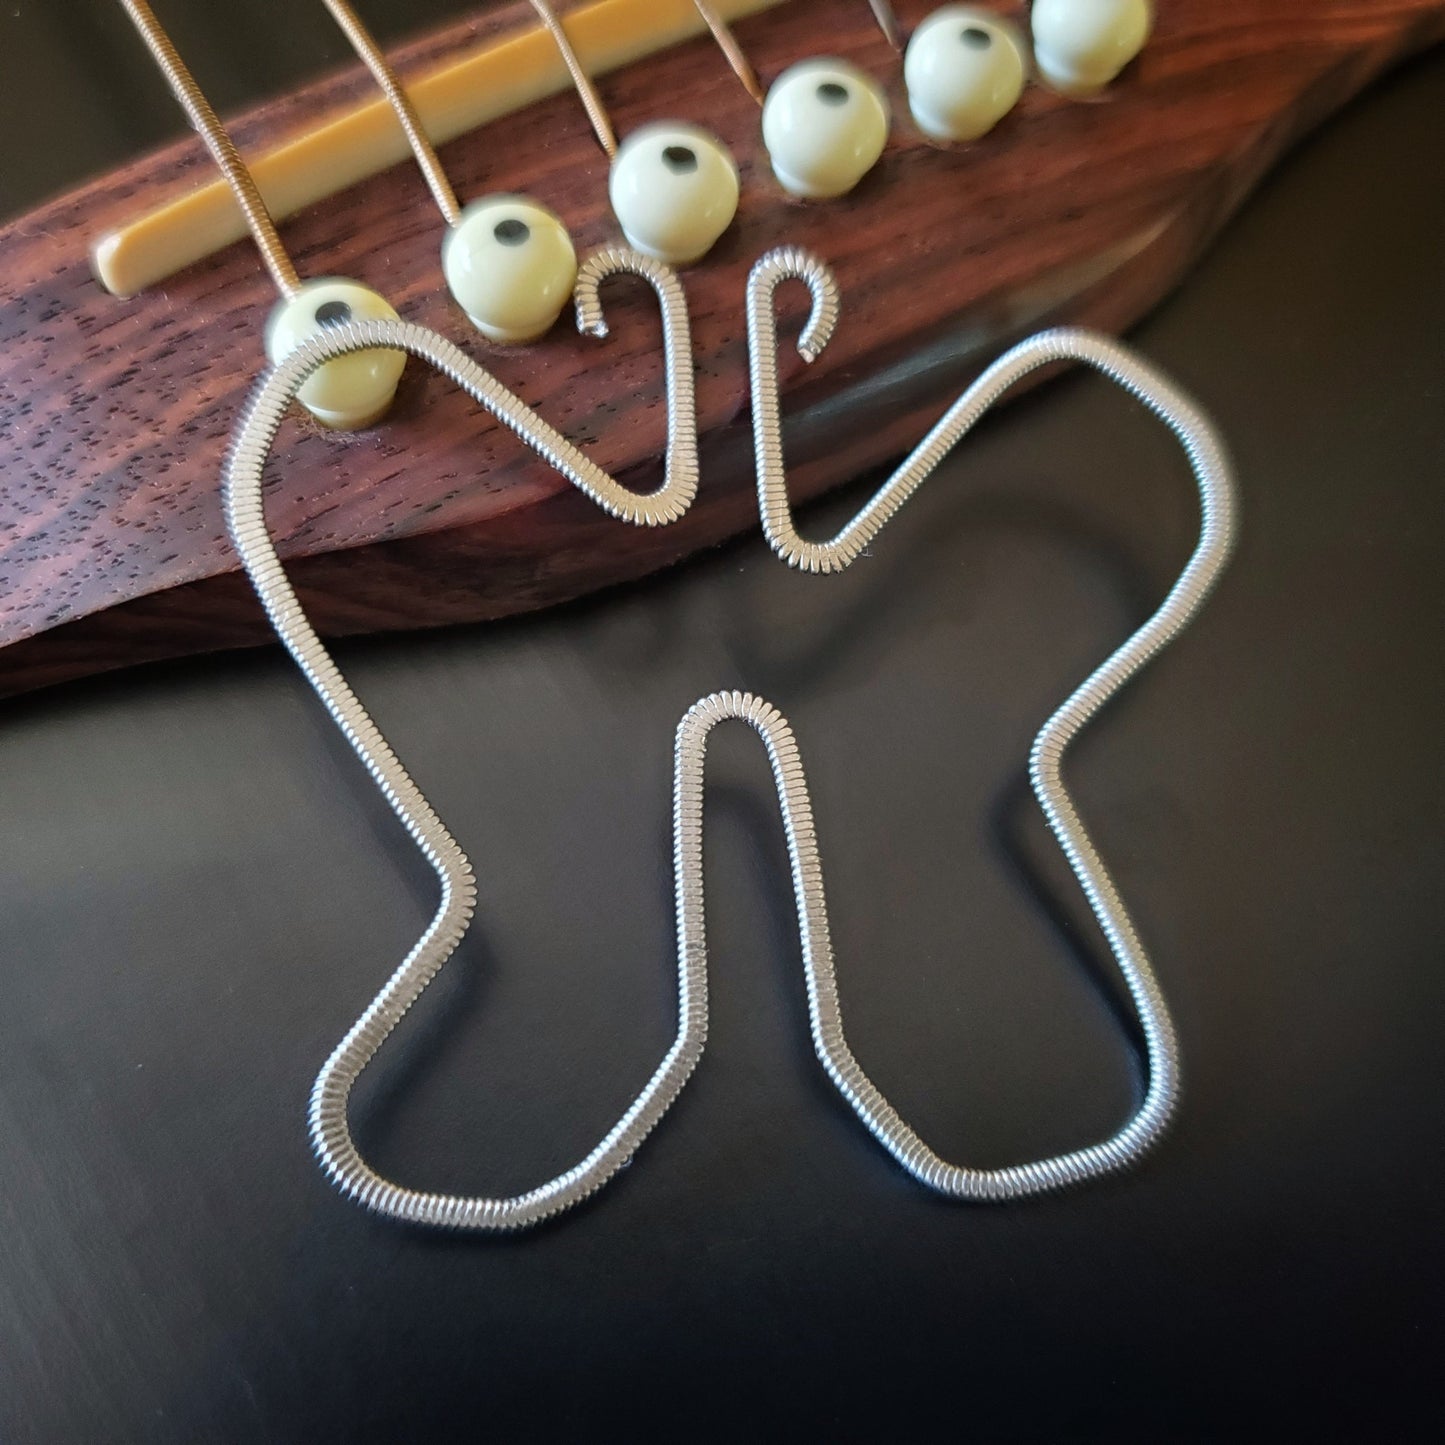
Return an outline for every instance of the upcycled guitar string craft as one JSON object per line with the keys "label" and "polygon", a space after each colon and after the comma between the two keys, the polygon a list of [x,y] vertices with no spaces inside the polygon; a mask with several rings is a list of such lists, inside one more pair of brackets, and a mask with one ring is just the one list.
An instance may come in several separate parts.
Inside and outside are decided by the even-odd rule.
{"label": "upcycled guitar string craft", "polygon": [[[356,698],[302,609],[266,525],[262,478],[290,404],[339,364],[369,355],[417,356],[448,377],[600,506],[626,520],[661,526],[686,513],[698,486],[689,330],[681,288],[666,266],[612,247],[579,268],[574,294],[579,330],[604,335],[598,287],[615,270],[632,270],[653,282],[663,306],[669,405],[667,477],[660,491],[641,497],[619,484],[448,339],[390,315],[318,317],[289,343],[256,386],[234,437],[222,485],[225,526],[277,635],[437,875],[441,901],[428,927],[320,1070],[308,1110],[312,1142],[324,1172],[344,1194],[385,1217],[477,1231],[524,1227],[567,1208],[601,1187],[634,1153],[675,1099],[701,1058],[708,1024],[702,830],[706,743],[718,722],[741,719],[757,732],[769,757],[781,805],[796,903],[814,1049],[827,1074],[871,1134],[917,1180],[951,1199],[992,1202],[1042,1193],[1127,1167],[1158,1141],[1178,1102],[1178,1049],[1167,1005],[1131,919],[1066,790],[1061,765],[1074,738],[1122,686],[1185,628],[1203,604],[1229,558],[1235,527],[1233,486],[1223,448],[1207,418],[1172,383],[1112,339],[1080,329],[1047,330],[1005,352],[968,387],[858,514],[829,541],[807,542],[794,526],[785,465],[774,296],[788,279],[808,287],[812,307],[796,345],[805,362],[823,353],[839,321],[839,289],[824,262],[799,247],[768,251],[753,267],[744,296],[757,496],[763,533],[776,555],[803,572],[832,573],[849,566],[982,415],[1014,384],[1050,362],[1081,360],[1144,403],[1181,441],[1198,487],[1202,520],[1196,548],[1159,609],[1074,691],[1044,724],[1030,753],[1030,775],[1040,806],[1107,939],[1141,1024],[1148,1067],[1148,1086],[1134,1115],[1108,1140],[1048,1159],[996,1169],[974,1169],[940,1159],[884,1098],[848,1048],[834,968],[819,850],[800,753],[786,720],[772,705],[746,692],[713,693],[690,708],[678,726],[674,758],[674,865],[677,920],[678,1032],[652,1077],[600,1143],[571,1169],[519,1196],[493,1198],[424,1193],[384,1179],[362,1159],[349,1128],[348,1101],[359,1074],[459,944],[477,904],[477,886],[467,859]],[[927,83],[909,81],[911,110],[924,109],[951,140],[985,131],[1022,78],[1021,41],[988,14],[950,5],[916,31],[906,54],[929,55],[943,27],[972,58]],[[242,164],[142,0],[123,0],[240,198],[256,196],[246,216],[267,260],[274,230]],[[457,244],[463,214],[399,81],[344,0],[325,0],[393,104]],[[768,140],[767,104],[796,66],[767,93],[763,129],[774,171],[788,188],[818,197],[830,145],[865,158],[875,137],[843,126],[813,126],[813,150]],[[531,0],[559,42],[600,137],[611,132],[551,7]],[[848,74],[805,71],[815,101],[834,109],[822,89],[837,86],[848,103],[873,94]],[[1103,75],[1080,60],[1092,32],[1083,22],[1054,31],[1056,69],[1072,35],[1075,77]],[[647,237],[703,234],[666,181],[668,219]],[[761,94],[743,54],[709,6],[698,5],[746,85]],[[649,203],[616,208],[630,240],[660,213]],[[901,38],[887,4],[871,5],[895,47]],[[1094,18],[1121,8],[1080,0]],[[614,190],[627,145],[612,166]]]}
{"label": "upcycled guitar string craft", "polygon": [[[1144,53],[1091,104],[1061,96],[1033,61],[1025,0],[980,0],[1023,36],[1030,77],[1017,104],[979,141],[939,145],[916,124],[899,58],[862,0],[710,0],[767,84],[801,59],[833,51],[884,86],[894,117],[884,157],[844,201],[790,204],[758,139],[760,111],[712,44],[693,0],[567,0],[564,28],[624,133],[669,113],[704,121],[738,156],[743,180],[738,216],[705,263],[684,274],[696,361],[696,420],[708,487],[675,528],[609,546],[609,524],[501,427],[477,437],[472,407],[420,364],[406,366],[390,423],[355,444],[306,424],[285,428],[276,453],[293,495],[274,519],[318,630],[326,637],[475,623],[564,603],[649,574],[738,534],[752,515],[742,295],[750,262],[791,243],[827,260],[849,295],[850,323],[815,369],[782,359],[796,503],[900,456],[991,357],[1031,331],[1066,323],[1123,335],[1182,280],[1285,150],[1394,63],[1445,36],[1445,0],[1332,0],[1328,15],[1281,0],[1170,0]],[[0,695],[14,695],[107,670],[271,641],[264,615],[239,593],[215,484],[253,373],[245,361],[276,296],[246,237],[245,216],[203,147],[179,132],[164,144],[0,224],[7,261],[0,387],[0,547],[8,585],[0,619]],[[394,112],[360,65],[338,63],[224,118],[303,278],[344,275],[375,289],[404,317],[462,343],[508,387],[639,495],[663,479],[662,361],[652,297],[628,281],[605,283],[608,347],[572,341],[569,320],[535,344],[488,355],[442,281],[439,224]],[[386,45],[462,203],[497,194],[527,194],[563,218],[579,258],[622,239],[607,201],[608,165],[580,111],[558,46],[524,0],[450,0],[442,26]],[[940,9],[940,0],[897,0],[905,41]],[[302,479],[344,472],[323,506],[305,510]],[[294,17],[326,44],[329,22],[319,5]],[[202,63],[180,48],[207,87],[225,51]],[[382,17],[381,0],[353,0],[369,21]]]}
{"label": "upcycled guitar string craft", "polygon": [[820,351],[836,315],[836,293],[826,269],[813,258],[786,252],[762,258],[750,287],[759,498],[769,543],[788,563],[816,572],[845,568],[986,410],[1015,382],[1040,366],[1064,359],[1083,360],[1135,396],[1171,428],[1185,449],[1199,488],[1202,516],[1199,544],[1159,610],[1068,697],[1041,729],[1030,755],[1030,777],[1044,813],[1111,947],[1146,1040],[1149,1082],[1137,1112],[1114,1137],[1065,1155],[1000,1169],[974,1169],[945,1162],[926,1145],[874,1086],[845,1043],[818,852],[802,760],[785,719],[771,704],[744,692],[713,693],[688,711],[678,729],[674,768],[674,859],[678,949],[678,1029],[673,1043],[651,1078],[607,1135],[574,1167],[524,1194],[502,1198],[423,1193],[384,1179],[365,1163],[350,1132],[347,1103],[358,1076],[463,938],[476,904],[476,883],[466,857],[390,748],[306,618],[266,528],[262,489],[266,461],[285,410],[311,373],[336,357],[369,345],[396,345],[426,356],[482,401],[485,374],[448,343],[435,344],[406,323],[368,322],[318,338],[292,354],[260,383],[238,432],[223,486],[227,525],[238,554],[277,634],[439,879],[441,895],[435,916],[406,957],[323,1066],[312,1092],[309,1115],[312,1142],[324,1171],[344,1194],[380,1214],[408,1222],[487,1230],[521,1228],[566,1209],[599,1188],[628,1160],[680,1092],[701,1056],[708,1022],[702,843],[703,768],[707,735],[724,718],[744,719],[762,737],[777,783],[795,893],[814,1047],[825,1070],[870,1132],[918,1181],[951,1198],[982,1202],[1040,1194],[1129,1166],[1158,1141],[1178,1102],[1178,1050],[1166,1003],[1131,919],[1064,786],[1061,765],[1072,740],[1125,683],[1187,626],[1207,597],[1228,558],[1234,534],[1233,488],[1223,449],[1209,422],[1177,388],[1115,341],[1083,331],[1043,332],[1000,358],[969,389],[853,522],[828,544],[803,543],[794,532],[782,471],[770,306],[772,290],[784,276],[806,276],[816,302],[802,345]]}

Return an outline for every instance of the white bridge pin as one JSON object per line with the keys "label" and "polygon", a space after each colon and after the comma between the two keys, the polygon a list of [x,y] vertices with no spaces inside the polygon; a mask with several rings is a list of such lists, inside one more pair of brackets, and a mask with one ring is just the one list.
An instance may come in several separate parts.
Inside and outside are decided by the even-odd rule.
{"label": "white bridge pin", "polygon": [[1152,26],[1152,4],[1147,0],[1035,0],[1031,15],[1035,57],[1040,73],[1054,88],[1066,94],[1086,96],[1107,86],[1142,49]]}
{"label": "white bridge pin", "polygon": [[[405,364],[405,353],[393,350],[364,350],[334,359],[317,370],[297,393],[297,398],[322,424],[337,429],[358,429],[372,424],[388,409]],[[364,321],[399,320],[398,314],[377,292],[341,277],[306,282],[294,296],[278,302],[266,324],[265,341],[268,358],[274,366],[329,327]]]}
{"label": "white bridge pin", "polygon": [[577,55],[564,28],[547,0],[530,1],[555,41],[602,148],[610,158],[609,199],[628,243],[637,250],[673,266],[699,261],[727,229],[736,214],[740,191],[737,167],[727,147],[706,129],[684,122],[662,122],[643,126],[619,144],[600,96]]}
{"label": "white bridge pin", "polygon": [[505,344],[532,341],[550,329],[571,296],[577,273],[576,253],[565,225],[551,210],[524,195],[490,195],[464,208],[443,241],[443,269],[449,289],[475,326],[491,340]]}
{"label": "white bridge pin", "polygon": [[449,290],[475,327],[490,340],[502,344],[534,341],[550,329],[570,299],[577,276],[577,256],[565,225],[549,208],[522,195],[490,195],[462,209],[412,101],[377,44],[346,0],[323,0],[332,15],[390,103],[448,227],[442,243],[442,268]]}
{"label": "white bridge pin", "polygon": [[1026,71],[1024,44],[1012,25],[999,17],[971,5],[947,5],[932,13],[915,29],[905,52],[904,73],[911,112],[920,129],[935,140],[965,143],[985,135],[1017,102],[1024,86]]}
{"label": "white bridge pin", "polygon": [[674,265],[689,264],[705,255],[734,219],[740,195],[739,173],[726,146],[702,128],[679,122],[658,122],[641,127],[624,140],[613,161],[609,181],[609,194],[613,209],[629,243],[649,255]]}
{"label": "white bridge pin", "polygon": [[857,67],[843,60],[817,58],[799,62],[782,73],[770,89],[761,116],[763,136],[777,180],[789,193],[806,198],[834,198],[850,192],[879,160],[889,134],[890,114],[887,100],[879,84]]}
{"label": "white bridge pin", "polygon": [[876,81],[857,66],[840,59],[816,57],[793,64],[780,75],[765,94],[754,69],[729,29],[706,0],[693,1],[742,84],[762,108],[762,134],[776,178],[788,193],[805,199],[832,199],[850,192],[879,160],[889,133],[890,113],[886,96]]}

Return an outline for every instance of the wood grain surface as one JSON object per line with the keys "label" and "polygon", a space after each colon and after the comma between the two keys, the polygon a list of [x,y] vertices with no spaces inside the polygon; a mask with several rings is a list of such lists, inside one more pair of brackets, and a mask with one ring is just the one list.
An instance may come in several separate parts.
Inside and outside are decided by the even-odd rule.
{"label": "wood grain surface", "polygon": [[[765,82],[793,61],[822,51],[848,57],[887,83],[896,116],[884,160],[849,199],[813,206],[784,200],[761,149],[757,111],[710,42],[694,42],[602,82],[619,131],[666,117],[704,121],[734,148],[744,178],[740,216],[712,254],[685,276],[693,319],[703,471],[700,499],[682,522],[654,531],[610,520],[439,377],[412,361],[387,421],[359,436],[328,433],[298,413],[282,430],[270,485],[269,517],[313,621],[330,636],[486,619],[548,605],[673,563],[755,523],[742,292],[751,262],[777,243],[806,245],[835,268],[845,299],[839,334],[813,368],[784,356],[785,404],[795,498],[807,498],[901,451],[1002,344],[1063,319],[1120,330],[1168,292],[1281,151],[1397,59],[1445,36],[1445,5],[1433,0],[1174,0],[1159,7],[1155,38],[1103,100],[1079,104],[1032,84],[1014,113],[980,143],[946,150],[924,140],[909,121],[897,62],[860,0],[794,0],[736,27]],[[139,661],[261,643],[271,636],[223,533],[218,483],[230,432],[261,364],[260,329],[274,299],[253,249],[239,244],[151,293],[117,301],[90,278],[86,250],[96,234],[147,204],[208,175],[200,142],[190,138],[34,211],[4,229],[0,343],[0,692],[12,693]],[[441,224],[415,168],[405,164],[287,223],[283,232],[303,275],[348,274],[383,291],[405,316],[451,337],[630,487],[656,485],[664,423],[656,300],[641,283],[610,283],[608,341],[583,340],[564,321],[538,345],[510,350],[484,344],[445,295],[438,269]],[[606,164],[573,97],[563,95],[445,146],[442,156],[462,196],[523,189],[560,211],[582,252],[617,238],[606,200]],[[242,148],[278,138],[366,91],[356,66],[236,122]],[[399,51],[402,68],[427,63],[467,40],[525,23],[530,7],[513,3]],[[900,3],[906,25],[932,7]]]}

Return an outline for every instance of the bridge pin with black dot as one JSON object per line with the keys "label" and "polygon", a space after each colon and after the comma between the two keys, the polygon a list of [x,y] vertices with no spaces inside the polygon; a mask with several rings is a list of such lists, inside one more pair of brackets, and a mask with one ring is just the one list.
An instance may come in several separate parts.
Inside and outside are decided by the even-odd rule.
{"label": "bridge pin with black dot", "polygon": [[[298,392],[298,399],[322,424],[337,429],[358,429],[373,424],[388,410],[405,364],[405,353],[393,350],[362,350],[335,358],[318,369]],[[399,320],[398,314],[377,292],[345,278],[330,278],[305,282],[295,294],[280,301],[273,310],[265,328],[265,347],[271,364],[278,364],[304,343],[324,334],[327,329],[358,322]]]}
{"label": "bridge pin with black dot", "polygon": [[946,142],[971,142],[988,132],[1019,100],[1028,72],[1024,42],[1012,24],[998,15],[970,5],[952,4],[933,12],[913,31],[904,56],[904,75],[912,116],[921,130],[933,139]]}
{"label": "bridge pin with black dot", "polygon": [[727,147],[707,129],[685,122],[660,122],[642,126],[619,145],[600,96],[577,55],[559,18],[545,0],[530,1],[555,40],[599,141],[611,162],[608,198],[629,245],[648,256],[671,265],[685,265],[701,259],[727,229],[736,214],[740,193],[738,169]]}
{"label": "bridge pin with black dot", "polygon": [[815,57],[798,62],[782,72],[765,93],[753,67],[728,27],[705,0],[694,2],[741,82],[762,108],[762,135],[776,179],[789,194],[806,199],[832,199],[849,193],[874,166],[883,152],[890,126],[890,109],[880,84],[859,67],[842,59]]}
{"label": "bridge pin with black dot", "polygon": [[462,208],[413,103],[378,45],[346,0],[323,0],[332,15],[390,103],[448,227],[442,243],[442,268],[449,290],[475,327],[488,339],[502,344],[534,341],[550,329],[571,297],[577,276],[577,257],[565,224],[550,209],[526,195],[490,195]]}

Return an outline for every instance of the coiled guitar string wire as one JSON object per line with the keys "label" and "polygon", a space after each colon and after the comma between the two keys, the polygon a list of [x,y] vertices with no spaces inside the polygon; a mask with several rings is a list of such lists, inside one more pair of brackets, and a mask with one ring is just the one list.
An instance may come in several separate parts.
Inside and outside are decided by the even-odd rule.
{"label": "coiled guitar string wire", "polygon": [[799,280],[810,289],[813,305],[797,349],[809,363],[827,346],[839,316],[837,284],[823,263],[799,248],[781,248],[762,257],[748,278],[747,303],[757,491],[762,528],[771,548],[792,567],[823,574],[847,568],[986,411],[1023,377],[1053,361],[1082,360],[1136,398],[1170,428],[1186,452],[1199,492],[1202,524],[1196,548],[1159,609],[1074,691],[1045,723],[1030,749],[1030,779],[1041,808],[1106,938],[1132,999],[1144,1035],[1149,1079],[1139,1110],[1118,1133],[1098,1145],[1033,1163],[995,1170],[976,1170],[950,1164],[934,1153],[888,1103],[854,1059],[843,1037],[820,897],[816,913],[824,928],[821,956],[808,964],[814,1041],[827,1072],[871,1133],[913,1176],[946,1195],[971,1200],[1011,1199],[1062,1187],[1129,1165],[1158,1141],[1178,1103],[1179,1063],[1176,1033],[1156,977],[1117,888],[1082,823],[1062,779],[1063,757],[1081,730],[1125,684],[1188,625],[1212,591],[1232,551],[1235,529],[1234,487],[1224,446],[1208,418],[1169,380],[1113,339],[1081,329],[1048,329],[1012,348],[983,372],[856,515],[830,541],[808,542],[796,530],[787,491],[778,380],[775,293],[784,280]]}
{"label": "coiled guitar string wire", "polygon": [[614,275],[630,273],[648,282],[658,298],[662,320],[667,431],[663,481],[652,493],[638,494],[622,485],[459,348],[428,328],[400,321],[356,321],[333,325],[285,358],[255,389],[233,444],[229,470],[233,476],[239,466],[261,471],[288,406],[306,380],[328,361],[371,346],[404,351],[426,362],[453,381],[607,513],[625,522],[647,526],[666,526],[686,513],[696,496],[699,477],[693,350],[686,295],[675,270],[626,246],[607,246],[589,255],[579,268],[573,295],[578,331],[598,339],[610,334],[601,297],[602,282]]}
{"label": "coiled guitar string wire", "polygon": [[[475,906],[476,886],[467,860],[384,740],[304,616],[265,527],[262,497],[263,470],[283,411],[310,373],[332,357],[371,346],[395,346],[430,360],[500,416],[491,379],[440,338],[402,322],[347,325],[297,351],[260,384],[238,433],[224,481],[226,516],[235,546],[278,635],[440,879],[442,899],[426,931],[324,1065],[312,1090],[310,1131],[322,1168],[343,1193],[383,1215],[412,1222],[491,1230],[523,1227],[569,1207],[602,1186],[628,1159],[670,1106],[700,1059],[707,1033],[707,992],[702,839],[703,779],[707,736],[718,722],[737,717],[756,729],[767,751],[780,801],[796,902],[814,1048],[827,1073],[870,1132],[915,1178],[946,1196],[975,1202],[1014,1199],[1065,1187],[1133,1164],[1159,1139],[1178,1103],[1179,1049],[1167,1005],[1131,919],[1063,784],[1061,763],[1074,738],[1120,688],[1187,625],[1208,595],[1228,558],[1234,534],[1234,491],[1223,447],[1209,422],[1175,386],[1116,342],[1079,329],[1047,331],[1013,348],[983,373],[858,516],[828,544],[806,544],[794,531],[784,485],[772,301],[777,286],[791,277],[810,285],[815,304],[799,348],[816,354],[826,343],[837,315],[836,289],[825,267],[801,251],[786,248],[761,259],[749,287],[749,322],[760,506],[769,543],[793,565],[831,572],[849,564],[966,431],[1015,381],[1053,360],[1082,359],[1145,403],[1180,439],[1198,484],[1202,514],[1197,547],[1160,608],[1072,693],[1041,729],[1030,754],[1030,776],[1042,809],[1106,937],[1136,1009],[1145,1041],[1149,1080],[1138,1110],[1116,1134],[1100,1143],[1052,1158],[998,1169],[973,1169],[945,1162],[924,1143],[871,1082],[846,1043],[829,931],[820,859],[802,761],[788,724],[773,706],[747,693],[717,693],[701,700],[681,719],[675,745],[674,854],[678,955],[678,1031],[669,1052],[622,1118],[580,1164],[527,1193],[505,1199],[421,1193],[380,1178],[361,1158],[349,1129],[347,1104],[358,1075],[459,943]],[[533,434],[524,408],[506,422],[579,486],[589,464],[548,428]]]}

